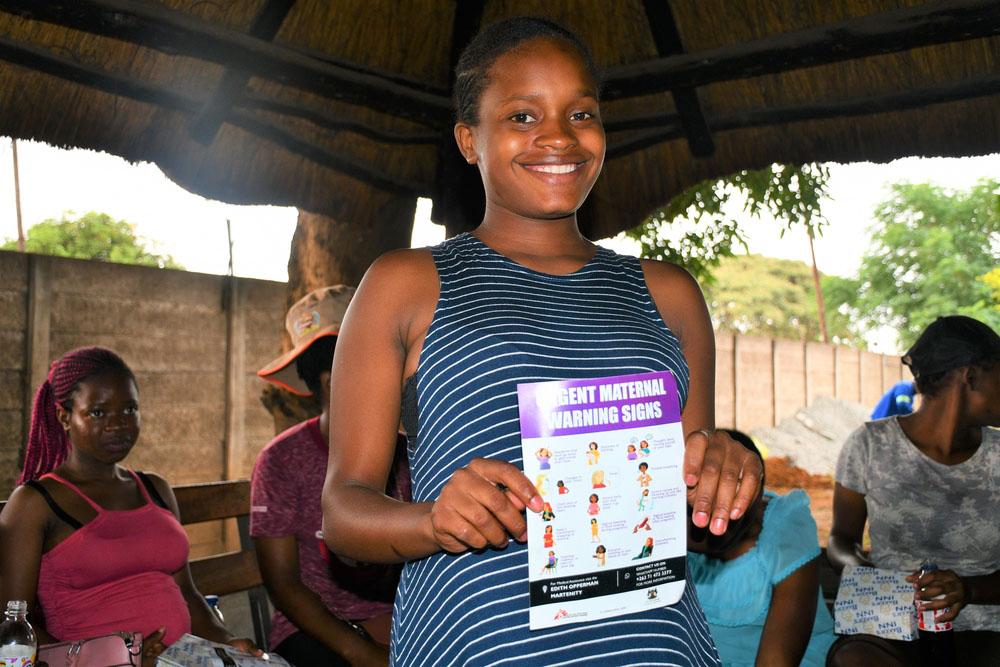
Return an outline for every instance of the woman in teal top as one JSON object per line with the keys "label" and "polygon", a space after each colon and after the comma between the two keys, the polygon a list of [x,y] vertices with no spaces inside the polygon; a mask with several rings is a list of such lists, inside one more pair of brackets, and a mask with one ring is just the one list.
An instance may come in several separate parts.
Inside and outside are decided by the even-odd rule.
{"label": "woman in teal top", "polygon": [[[725,666],[788,665],[824,666],[829,646],[834,642],[833,620],[823,601],[818,581],[818,559],[820,555],[815,522],[810,512],[807,495],[800,489],[783,496],[765,491],[745,519],[721,537],[693,535],[690,545],[688,581],[694,583],[722,661]],[[733,438],[757,452],[748,437],[730,432]]]}

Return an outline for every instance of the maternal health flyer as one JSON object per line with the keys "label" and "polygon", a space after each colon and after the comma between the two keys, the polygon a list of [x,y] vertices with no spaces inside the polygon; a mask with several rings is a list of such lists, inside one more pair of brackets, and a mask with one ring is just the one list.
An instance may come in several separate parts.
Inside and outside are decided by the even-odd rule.
{"label": "maternal health flyer", "polygon": [[530,629],[539,629],[606,618],[676,603],[684,591],[686,555],[686,493],[682,472],[684,449],[677,384],[670,371],[608,377],[523,384],[517,385],[524,469],[542,497],[545,506],[540,514],[528,512]]}

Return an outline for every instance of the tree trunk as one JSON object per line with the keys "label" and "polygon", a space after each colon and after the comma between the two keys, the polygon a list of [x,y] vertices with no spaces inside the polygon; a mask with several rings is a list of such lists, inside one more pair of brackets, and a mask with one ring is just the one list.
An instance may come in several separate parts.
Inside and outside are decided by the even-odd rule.
{"label": "tree trunk", "polygon": [[807,233],[812,261],[812,273],[813,277],[815,294],[817,302],[818,316],[822,342],[829,343],[829,338],[826,320],[825,305],[819,272],[816,260],[814,245],[814,235],[811,229],[807,229]]}
{"label": "tree trunk", "polygon": [[340,216],[333,218],[300,210],[289,259],[288,305],[290,306],[310,291],[327,285],[338,284],[357,285],[372,262],[381,255],[391,250],[409,247],[416,204],[416,198],[393,196],[371,188],[364,188],[367,192],[363,200],[356,198],[345,206]]}
{"label": "tree trunk", "polygon": [[[391,250],[409,247],[416,204],[416,198],[391,195],[359,184],[358,190],[343,198],[344,203],[338,215],[333,218],[300,210],[297,227],[292,240],[288,269],[289,276],[287,305],[290,306],[312,290],[328,285],[340,284],[357,285],[372,262],[379,256]],[[262,394],[261,401],[274,418],[276,433],[319,413],[320,407],[312,397],[302,398],[269,384]],[[291,348],[287,333],[282,331],[282,350]]]}

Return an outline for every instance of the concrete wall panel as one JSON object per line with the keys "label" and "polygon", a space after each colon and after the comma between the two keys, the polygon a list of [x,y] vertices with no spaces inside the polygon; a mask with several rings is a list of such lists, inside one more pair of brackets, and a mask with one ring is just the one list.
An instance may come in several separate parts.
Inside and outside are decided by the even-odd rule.
{"label": "concrete wall panel", "polygon": [[4,287],[0,287],[0,330],[13,330],[24,331],[26,323],[26,292],[23,288],[19,289],[8,288],[4,283],[0,283]]}
{"label": "concrete wall panel", "polygon": [[716,384],[715,388],[716,400],[716,424],[721,427],[735,427],[736,421],[734,347],[735,336],[730,333],[716,332]]}
{"label": "concrete wall panel", "polygon": [[811,404],[819,396],[834,397],[835,393],[835,347],[829,344],[810,342],[806,344],[806,375],[807,403]]}
{"label": "concrete wall panel", "polygon": [[19,462],[23,426],[21,410],[0,409],[0,497],[6,498],[7,492],[13,488],[20,471]]}
{"label": "concrete wall panel", "polygon": [[24,350],[25,340],[23,330],[4,330],[0,329],[0,369],[21,371],[24,367]]}
{"label": "concrete wall panel", "polygon": [[110,347],[120,354],[136,370],[165,372],[178,371],[198,371],[205,370],[222,372],[225,365],[225,339],[189,336],[137,337],[112,333],[87,335],[68,331],[53,331],[51,343],[51,353],[54,358],[76,347],[95,344]]}
{"label": "concrete wall panel", "polygon": [[836,372],[836,397],[840,399],[860,403],[861,398],[859,373],[860,363],[860,351],[855,349],[838,347],[835,354]]}
{"label": "concrete wall panel", "polygon": [[883,388],[881,355],[869,352],[861,352],[860,367],[861,404],[874,407],[884,392]]}
{"label": "concrete wall panel", "polygon": [[736,428],[747,432],[754,428],[770,426],[774,424],[773,384],[771,379],[773,370],[772,342],[770,338],[739,336],[736,341]]}
{"label": "concrete wall panel", "polygon": [[0,286],[5,290],[24,291],[27,287],[27,256],[21,253],[5,251],[0,251]]}
{"label": "concrete wall panel", "polygon": [[211,309],[178,302],[140,299],[119,299],[93,295],[55,292],[52,302],[52,329],[62,331],[73,331],[83,335],[98,335],[109,332],[108,322],[115,322],[114,330],[116,334],[142,338],[162,339],[178,335],[190,337],[222,338],[225,334],[225,316],[217,304]]}
{"label": "concrete wall panel", "polygon": [[185,304],[211,310],[221,310],[222,290],[225,277],[170,270],[59,258],[52,258],[51,277],[53,291],[71,294],[95,295],[110,299],[123,299],[127,300],[146,299],[154,300],[163,299]]}
{"label": "concrete wall panel", "polygon": [[903,368],[900,358],[896,356],[882,355],[883,375],[883,392],[886,391],[903,378],[902,368]]}
{"label": "concrete wall panel", "polygon": [[803,343],[798,341],[774,340],[774,417],[776,422],[780,422],[783,418],[789,417],[806,404],[805,361],[805,351]]}
{"label": "concrete wall panel", "polygon": [[18,371],[6,370],[0,370],[0,410],[21,410],[23,402],[23,392],[22,373]]}

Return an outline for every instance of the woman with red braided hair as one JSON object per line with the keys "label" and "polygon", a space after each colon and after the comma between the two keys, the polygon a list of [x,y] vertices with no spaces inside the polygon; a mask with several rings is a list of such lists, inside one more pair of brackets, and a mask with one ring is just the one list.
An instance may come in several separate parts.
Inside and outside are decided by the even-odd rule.
{"label": "woman with red braided hair", "polygon": [[143,633],[143,665],[152,665],[165,647],[187,632],[257,653],[251,640],[233,637],[218,621],[194,586],[188,565],[189,544],[177,517],[179,509],[169,484],[157,475],[133,471],[119,465],[135,445],[140,431],[138,392],[134,375],[119,355],[102,347],[87,347],[71,351],[53,363],[48,377],[35,396],[21,482],[0,517],[0,604],[12,599],[28,600],[30,616],[42,643],[78,640],[123,631]]}

